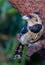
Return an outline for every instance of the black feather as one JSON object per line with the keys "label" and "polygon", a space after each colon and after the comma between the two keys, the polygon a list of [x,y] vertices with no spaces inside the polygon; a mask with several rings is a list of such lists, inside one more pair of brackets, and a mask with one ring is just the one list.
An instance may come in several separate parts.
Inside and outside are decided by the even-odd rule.
{"label": "black feather", "polygon": [[39,12],[32,12],[39,15],[41,13]]}

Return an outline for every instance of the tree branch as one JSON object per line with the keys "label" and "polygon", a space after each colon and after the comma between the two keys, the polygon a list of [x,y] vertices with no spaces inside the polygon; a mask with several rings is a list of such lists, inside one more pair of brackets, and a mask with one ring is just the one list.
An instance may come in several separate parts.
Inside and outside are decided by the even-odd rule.
{"label": "tree branch", "polygon": [[30,56],[28,57],[33,56],[31,55],[38,51],[42,48],[45,48],[45,40],[39,40],[39,41],[32,44],[29,44],[27,52],[27,56]]}

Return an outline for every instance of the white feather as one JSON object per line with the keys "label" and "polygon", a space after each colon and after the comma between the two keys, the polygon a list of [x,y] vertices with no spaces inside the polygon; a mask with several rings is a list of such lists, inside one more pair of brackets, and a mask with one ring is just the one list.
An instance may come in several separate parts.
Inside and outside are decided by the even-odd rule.
{"label": "white feather", "polygon": [[28,20],[30,18],[28,17],[25,15],[26,16],[22,16],[23,21],[24,20]]}

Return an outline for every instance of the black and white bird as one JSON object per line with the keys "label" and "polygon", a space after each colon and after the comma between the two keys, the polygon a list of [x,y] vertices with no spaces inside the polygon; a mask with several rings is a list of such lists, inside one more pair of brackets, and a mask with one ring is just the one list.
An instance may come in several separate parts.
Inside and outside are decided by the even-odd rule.
{"label": "black and white bird", "polygon": [[39,17],[37,12],[33,13],[32,13],[29,15],[22,16],[22,19],[26,22],[20,33],[20,43],[15,54],[14,55],[14,59],[19,58],[20,59],[22,55],[23,48],[25,45],[29,45],[29,43],[32,43],[38,40],[42,35],[44,28],[42,24],[42,22],[40,18],[41,17]]}
{"label": "black and white bird", "polygon": [[43,30],[44,28],[41,20],[38,14],[40,14],[38,12],[34,12],[34,13],[29,14],[31,15],[26,15],[21,18],[24,20],[26,20],[26,23],[22,29],[21,34],[23,35],[20,37],[20,41],[23,45],[28,43],[29,41],[31,43],[36,41],[42,36]]}

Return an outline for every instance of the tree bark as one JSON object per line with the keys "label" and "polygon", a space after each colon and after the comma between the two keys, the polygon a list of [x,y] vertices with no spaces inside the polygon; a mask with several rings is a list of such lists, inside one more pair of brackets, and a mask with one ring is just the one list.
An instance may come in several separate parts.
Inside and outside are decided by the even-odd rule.
{"label": "tree bark", "polygon": [[[29,44],[27,52],[27,56],[29,56],[29,57],[33,55],[31,54],[35,54],[34,53],[39,51],[41,48],[45,48],[45,40],[40,40],[32,44]],[[42,52],[43,52],[43,51],[42,50]]]}
{"label": "tree bark", "polygon": [[9,0],[10,4],[11,2],[13,7],[14,5],[14,9],[15,7],[18,11],[19,9],[19,11],[22,15],[33,12],[37,11],[41,12],[42,15],[45,16],[45,0],[41,1],[43,0]]}

